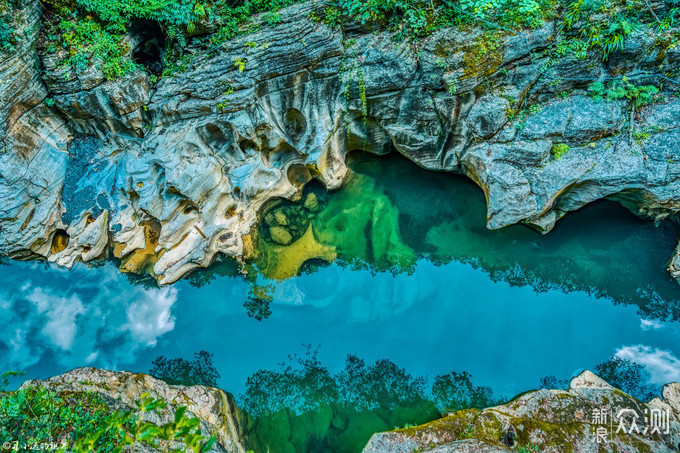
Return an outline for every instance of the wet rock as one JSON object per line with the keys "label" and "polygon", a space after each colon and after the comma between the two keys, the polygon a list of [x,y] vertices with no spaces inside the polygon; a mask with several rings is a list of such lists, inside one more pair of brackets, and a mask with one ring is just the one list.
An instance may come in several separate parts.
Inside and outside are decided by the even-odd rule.
{"label": "wet rock", "polygon": [[286,226],[289,224],[288,219],[284,213],[280,211],[276,211],[273,215],[276,222],[276,224],[274,225]]}
{"label": "wet rock", "polygon": [[274,226],[269,229],[270,234],[272,241],[278,244],[283,245],[287,245],[291,244],[293,237],[287,229],[280,226]]}
{"label": "wet rock", "polygon": [[273,212],[269,212],[264,218],[264,222],[266,226],[276,226],[277,224],[276,217],[275,217]]}

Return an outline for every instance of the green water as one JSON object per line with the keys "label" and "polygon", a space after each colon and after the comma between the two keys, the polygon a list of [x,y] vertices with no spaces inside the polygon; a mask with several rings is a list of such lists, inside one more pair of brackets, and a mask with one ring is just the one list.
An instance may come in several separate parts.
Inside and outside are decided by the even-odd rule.
{"label": "green water", "polygon": [[[548,234],[542,235],[520,224],[495,231],[488,230],[485,225],[486,207],[482,191],[463,176],[433,173],[421,169],[395,154],[383,158],[356,153],[348,157],[348,164],[354,173],[343,189],[329,194],[318,186],[310,186],[300,203],[281,202],[270,207],[267,212],[295,213],[286,227],[298,230],[292,233],[293,240],[300,238],[311,223],[315,241],[309,241],[309,234],[285,248],[272,243],[267,232],[267,223],[260,224],[262,257],[257,264],[265,276],[284,279],[294,273],[290,268],[281,273],[277,266],[282,263],[304,269],[334,259],[360,267],[409,273],[419,259],[426,258],[437,264],[455,261],[468,262],[485,270],[493,280],[502,280],[518,285],[530,285],[539,290],[556,287],[568,291],[581,290],[619,302],[636,304],[646,316],[677,320],[680,316],[679,287],[666,270],[680,231],[677,225],[669,221],[656,224],[639,219],[614,202],[603,201],[590,205],[578,212],[569,214]],[[312,191],[320,203],[315,213],[303,208],[305,198]]]}
{"label": "green water", "polygon": [[564,381],[585,368],[592,369],[616,355],[642,365],[640,390],[657,392],[660,384],[680,379],[679,287],[665,269],[680,232],[673,222],[654,224],[640,220],[615,203],[603,201],[569,214],[546,236],[519,225],[492,232],[485,228],[485,201],[481,190],[462,176],[426,172],[398,155],[381,158],[353,153],[348,160],[354,174],[342,190],[328,192],[318,184],[309,184],[299,202],[277,201],[266,207],[256,237],[258,256],[246,278],[228,257],[172,286],[158,288],[152,279],[121,274],[111,261],[88,267],[81,262],[69,271],[37,262],[0,262],[0,323],[11,328],[0,331],[0,360],[9,369],[27,370],[26,378],[44,378],[84,365],[146,373],[157,356],[190,358],[200,349],[213,353],[219,386],[235,395],[238,403],[249,415],[243,431],[255,452],[359,452],[373,433],[434,420],[447,410],[490,405],[539,386],[539,379],[551,375]]}
{"label": "green water", "polygon": [[[268,206],[259,227],[260,258],[255,262],[261,274],[276,281],[302,273],[314,273],[332,261],[347,269],[393,274],[399,287],[408,292],[422,290],[423,259],[441,268],[453,262],[465,263],[486,273],[491,281],[531,288],[541,295],[534,303],[552,305],[560,293],[577,293],[580,300],[603,298],[615,303],[633,304],[643,317],[678,321],[680,290],[665,268],[680,231],[671,221],[657,225],[638,219],[616,203],[603,201],[566,216],[547,236],[523,226],[514,226],[493,232],[485,227],[486,208],[482,191],[465,177],[424,171],[396,154],[380,158],[359,153],[349,156],[348,164],[354,173],[342,190],[328,193],[319,185],[308,185],[300,202],[279,201]],[[511,398],[512,394],[494,395],[491,388],[477,387],[466,374],[439,374],[432,387],[415,389],[418,379],[392,364],[373,364],[373,375],[364,367],[349,380],[350,362],[335,376],[319,363],[300,362],[299,366],[282,370],[261,370],[250,378],[245,405],[257,416],[249,438],[258,449],[287,452],[359,452],[372,432],[423,423],[452,408],[483,407]],[[507,360],[506,374],[522,373],[511,365],[517,360],[500,352],[514,329],[538,329],[532,314],[519,323],[508,304],[523,312],[542,312],[537,308],[530,309],[510,291],[500,291],[503,299],[490,303],[470,289],[475,283],[460,284],[468,272],[451,268],[432,278],[439,299],[445,297],[448,281],[462,297],[451,304],[482,304],[481,311],[487,318],[501,317],[498,330],[488,332],[484,348],[461,337],[460,347],[476,350],[496,347],[496,359]],[[563,349],[574,336],[590,337],[591,320],[578,327],[573,324],[583,306],[574,304],[574,311],[554,326],[557,344]],[[334,284],[314,286],[313,298],[336,298]],[[271,227],[288,230],[290,245],[277,244]],[[352,397],[352,387],[371,380],[362,398]],[[384,304],[393,304],[393,312],[399,312],[399,304],[380,292]],[[258,288],[277,288],[277,284],[260,278]],[[459,332],[459,322],[454,315],[442,315]],[[437,401],[436,395],[456,395],[456,401]],[[538,316],[550,325],[551,307]],[[442,329],[427,318],[432,329]],[[561,380],[571,376],[556,373]],[[582,364],[592,369],[595,363]]]}

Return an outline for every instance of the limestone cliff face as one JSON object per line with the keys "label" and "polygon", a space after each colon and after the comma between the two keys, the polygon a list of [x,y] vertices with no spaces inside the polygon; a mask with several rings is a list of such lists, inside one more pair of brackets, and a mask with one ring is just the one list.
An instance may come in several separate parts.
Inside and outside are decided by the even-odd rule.
{"label": "limestone cliff face", "polygon": [[[276,27],[262,22],[259,30],[212,49],[189,49],[191,59],[185,72],[162,79],[154,86],[142,70],[118,81],[106,81],[96,66],[81,74],[63,70],[55,56],[38,55],[35,43],[40,20],[38,0],[23,0],[22,15],[32,33],[21,39],[19,51],[1,56],[0,83],[3,90],[0,136],[5,152],[0,155],[0,252],[15,257],[38,255],[65,266],[97,258],[110,245],[126,271],[151,271],[163,283],[172,283],[194,268],[209,265],[218,252],[239,257],[262,204],[275,197],[298,198],[302,184],[315,177],[331,189],[340,187],[348,171],[343,158],[354,148],[382,154],[393,148],[428,170],[465,173],[481,186],[487,196],[489,229],[523,222],[547,233],[563,214],[605,196],[618,201],[639,215],[655,220],[676,215],[680,207],[680,99],[668,94],[666,100],[635,113],[636,130],[645,131],[632,141],[628,138],[628,108],[624,102],[595,102],[583,92],[597,78],[624,71],[632,77],[651,69],[666,72],[678,67],[679,48],[666,48],[651,36],[635,35],[604,64],[595,52],[582,61],[557,60],[544,51],[556,37],[554,22],[520,36],[509,34],[494,41],[491,52],[480,56],[478,47],[486,38],[481,30],[444,29],[414,44],[395,42],[389,32],[371,32],[352,22],[335,29],[309,19],[324,4],[308,2],[283,9]],[[556,143],[570,148],[559,160],[552,156]],[[55,106],[47,107],[43,101],[49,91]],[[636,82],[658,83],[644,76]]]}
{"label": "limestone cliff face", "polygon": [[[124,372],[115,372],[85,366],[45,380],[31,380],[24,383],[21,387],[44,387],[57,392],[67,394],[75,392],[95,392],[103,396],[111,410],[135,410],[137,401],[145,394],[155,399],[160,399],[167,403],[167,408],[161,412],[140,412],[136,414],[144,420],[158,425],[174,421],[175,412],[179,406],[187,407],[188,416],[199,418],[202,433],[205,437],[216,436],[216,442],[210,453],[245,453],[243,442],[243,426],[245,416],[235,403],[233,396],[218,389],[198,385],[194,386],[171,386],[149,375]],[[147,445],[138,444],[134,450],[151,453],[157,451]]]}
{"label": "limestone cliff face", "polygon": [[[568,390],[539,390],[525,393],[506,404],[482,410],[469,409],[452,413],[443,418],[421,426],[372,435],[363,453],[405,453],[416,452],[449,453],[498,453],[518,451],[539,451],[547,453],[579,452],[643,452],[666,453],[676,452],[680,447],[680,383],[664,385],[662,397],[643,403],[613,387],[588,370],[571,380]],[[592,418],[603,411],[608,414],[606,418]],[[603,438],[597,439],[597,428],[602,428]],[[639,431],[631,428],[634,419]],[[656,422],[650,422],[653,418],[662,415]]]}

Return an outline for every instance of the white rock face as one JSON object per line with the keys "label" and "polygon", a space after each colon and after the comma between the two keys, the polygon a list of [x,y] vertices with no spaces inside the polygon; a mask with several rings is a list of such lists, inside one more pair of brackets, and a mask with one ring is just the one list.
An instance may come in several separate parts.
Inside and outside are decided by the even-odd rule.
{"label": "white rock face", "polygon": [[[640,127],[651,132],[640,144],[627,142],[623,133],[627,107],[621,102],[597,103],[582,94],[555,101],[555,91],[576,88],[563,81],[557,88],[533,69],[524,39],[509,36],[499,46],[499,68],[470,68],[465,60],[482,31],[440,30],[422,41],[422,51],[415,55],[409,43],[395,42],[389,32],[359,34],[347,41],[341,31],[309,20],[310,13],[325,6],[312,1],[281,10],[277,27],[267,26],[264,18],[254,18],[263,25],[252,35],[238,37],[211,53],[195,47],[186,72],[163,78],[154,87],[143,70],[116,81],[107,81],[95,62],[84,72],[67,71],[64,78],[59,54],[39,55],[36,44],[41,17],[39,0],[21,0],[17,22],[28,31],[13,52],[0,55],[0,212],[0,253],[17,258],[40,256],[63,266],[94,259],[110,250],[122,260],[122,271],[150,272],[163,284],[173,283],[194,268],[208,266],[218,253],[241,256],[262,204],[276,197],[295,198],[307,180],[314,177],[331,189],[340,187],[348,173],[344,155],[360,148],[380,155],[393,149],[429,170],[465,173],[484,189],[488,202],[487,227],[496,229],[521,221],[547,233],[564,214],[603,197],[614,199],[643,217],[659,220],[680,212],[680,101],[675,97],[639,112]],[[508,95],[542,105],[541,110],[513,123],[508,116]],[[546,48],[554,38],[553,22],[528,33],[531,49]],[[594,54],[578,66],[592,69],[592,78],[624,61],[614,55],[606,69]],[[626,69],[641,63],[654,49],[643,47],[625,60]],[[555,143],[570,147],[559,160],[551,155]],[[503,97],[483,92],[489,76]],[[678,60],[672,49],[667,50],[668,71]],[[248,60],[241,69],[234,64],[237,59]],[[680,276],[677,261],[670,268]],[[52,108],[44,102],[50,92]]]}

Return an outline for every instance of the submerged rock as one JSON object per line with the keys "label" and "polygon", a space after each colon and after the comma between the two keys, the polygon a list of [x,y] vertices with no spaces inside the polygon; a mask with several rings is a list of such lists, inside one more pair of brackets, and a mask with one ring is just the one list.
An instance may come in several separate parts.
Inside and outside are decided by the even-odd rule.
{"label": "submerged rock", "polygon": [[269,229],[270,234],[272,241],[278,244],[283,245],[289,245],[292,241],[292,236],[288,230],[280,226],[274,226]]}
{"label": "submerged rock", "polygon": [[311,192],[307,195],[307,196],[304,202],[304,206],[305,208],[313,213],[317,212],[320,208],[319,201],[318,203],[318,198],[315,193]]}
{"label": "submerged rock", "polygon": [[[441,419],[416,427],[375,434],[362,452],[436,452],[441,453],[486,452],[491,453],[517,451],[520,445],[525,451],[539,451],[547,453],[579,452],[643,452],[666,453],[677,452],[680,445],[680,383],[667,384],[663,389],[663,396],[644,403],[613,387],[589,371],[585,371],[570,381],[568,390],[538,390],[525,393],[503,405],[485,409],[468,409],[451,413]],[[515,431],[514,448],[510,448],[507,433]],[[631,428],[636,420],[637,431]]]}

